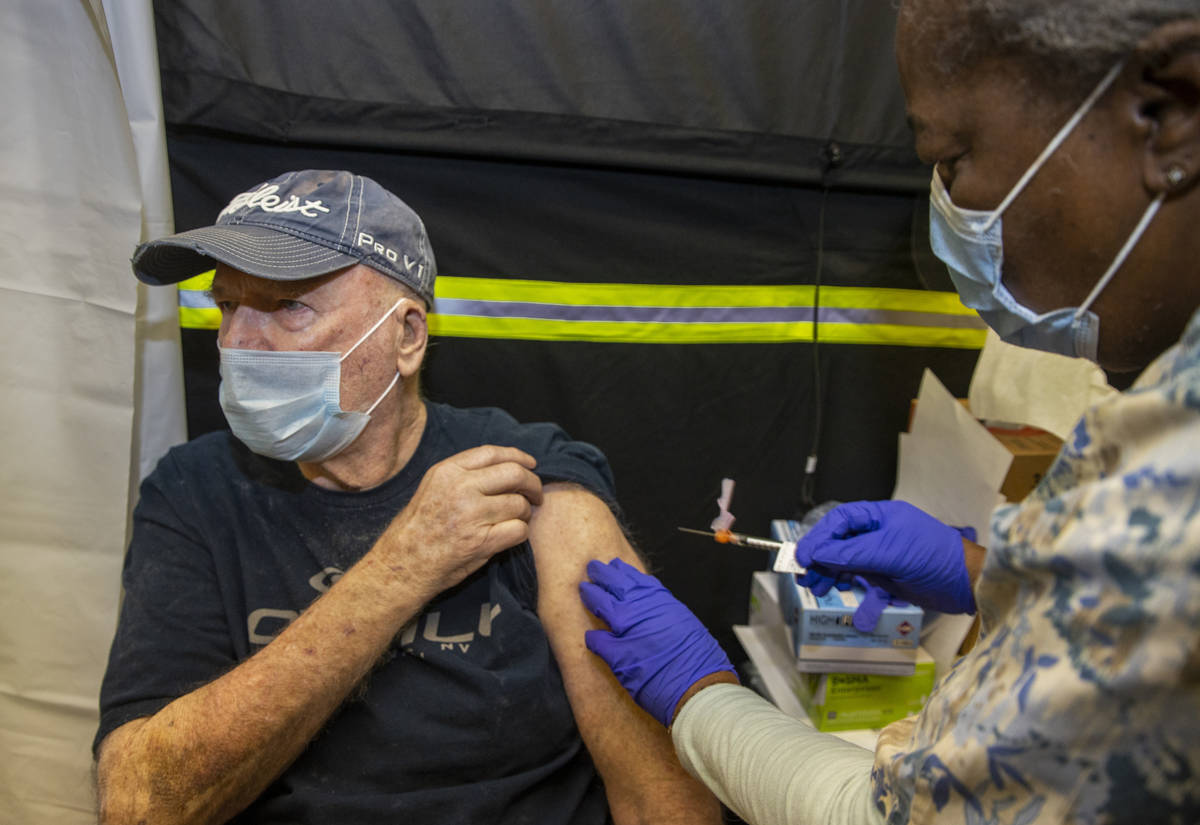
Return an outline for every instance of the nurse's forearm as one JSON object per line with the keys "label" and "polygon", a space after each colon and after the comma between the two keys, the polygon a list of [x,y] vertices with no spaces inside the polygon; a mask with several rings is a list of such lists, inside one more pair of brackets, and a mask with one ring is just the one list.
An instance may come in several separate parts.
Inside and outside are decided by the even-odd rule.
{"label": "nurse's forearm", "polygon": [[733,685],[719,684],[702,689],[682,706],[672,726],[672,739],[683,766],[703,781],[733,811],[753,825],[841,825],[845,823],[883,823],[883,819],[872,803],[870,778],[874,753],[814,729],[806,722],[790,717],[750,690]]}
{"label": "nurse's forearm", "polygon": [[972,589],[977,581],[986,557],[986,548],[963,537],[964,559]]}

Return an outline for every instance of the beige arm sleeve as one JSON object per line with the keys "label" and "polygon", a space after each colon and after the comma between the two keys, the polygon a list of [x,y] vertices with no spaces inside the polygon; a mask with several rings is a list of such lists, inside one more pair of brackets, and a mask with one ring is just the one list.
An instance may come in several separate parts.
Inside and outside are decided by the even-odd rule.
{"label": "beige arm sleeve", "polygon": [[707,785],[728,807],[752,825],[783,825],[883,823],[883,817],[872,805],[870,774],[875,756],[872,752],[816,730],[804,721],[790,717],[750,690],[731,684],[718,684],[703,689],[682,706],[670,731],[681,765]]}

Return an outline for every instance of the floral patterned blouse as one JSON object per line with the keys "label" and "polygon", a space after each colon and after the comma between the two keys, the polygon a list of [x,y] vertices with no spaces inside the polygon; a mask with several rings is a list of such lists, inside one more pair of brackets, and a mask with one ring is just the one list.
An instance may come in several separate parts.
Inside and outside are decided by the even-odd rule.
{"label": "floral patterned blouse", "polygon": [[889,725],[881,734],[872,775],[875,801],[888,822],[941,823],[1200,823],[1200,311],[1192,319],[1180,343],[1156,360],[1131,389],[1088,410],[1040,484],[1025,501],[998,509],[993,516],[987,559],[975,591],[983,625],[979,642],[940,682],[920,715]]}

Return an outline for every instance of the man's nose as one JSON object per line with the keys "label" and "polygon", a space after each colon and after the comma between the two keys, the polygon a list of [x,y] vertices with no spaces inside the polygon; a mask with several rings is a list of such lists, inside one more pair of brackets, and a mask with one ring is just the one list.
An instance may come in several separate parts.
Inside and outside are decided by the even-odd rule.
{"label": "man's nose", "polygon": [[245,305],[239,305],[223,316],[218,335],[218,343],[221,347],[231,349],[245,349],[269,351],[274,349],[269,336],[269,314]]}

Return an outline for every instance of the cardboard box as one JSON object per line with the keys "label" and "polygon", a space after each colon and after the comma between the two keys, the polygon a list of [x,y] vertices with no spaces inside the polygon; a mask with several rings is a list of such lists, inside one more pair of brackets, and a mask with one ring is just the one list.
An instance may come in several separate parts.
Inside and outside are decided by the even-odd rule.
{"label": "cardboard box", "polygon": [[[1039,428],[1030,426],[1013,427],[981,422],[992,435],[1009,450],[1013,457],[1009,470],[1001,486],[1000,492],[1010,502],[1018,502],[1024,499],[1037,485],[1061,449],[1062,440],[1053,434]],[[909,429],[915,412],[916,400],[910,402]],[[969,408],[968,399],[958,399],[963,406]]]}
{"label": "cardboard box", "polygon": [[855,673],[799,674],[791,682],[796,697],[818,730],[833,731],[880,727],[919,712],[925,704],[934,684],[935,670],[933,659],[923,649],[919,649],[913,674],[909,676],[890,676]]}
{"label": "cardboard box", "polygon": [[1012,452],[1013,459],[1000,491],[1009,502],[1021,501],[1035,488],[1061,449],[1062,440],[1053,434],[1035,427],[1012,429],[988,425],[987,430]]}
{"label": "cardboard box", "polygon": [[883,672],[897,674],[912,674],[917,655],[923,612],[914,605],[886,606],[873,632],[863,632],[852,626],[853,615],[865,593],[858,587],[845,591],[833,589],[819,598],[806,588],[797,585],[793,574],[777,574],[780,609],[788,631],[798,670],[816,672]]}

